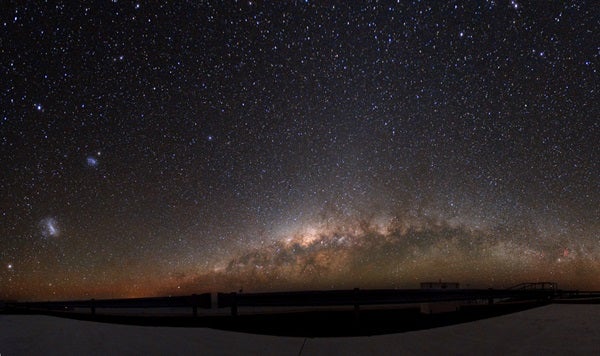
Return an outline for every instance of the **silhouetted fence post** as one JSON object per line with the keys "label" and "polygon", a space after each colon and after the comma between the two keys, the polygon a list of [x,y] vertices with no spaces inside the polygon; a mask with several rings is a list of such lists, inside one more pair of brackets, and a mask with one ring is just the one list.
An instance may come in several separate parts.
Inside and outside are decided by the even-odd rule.
{"label": "silhouetted fence post", "polygon": [[229,295],[231,295],[231,315],[234,317],[238,316],[237,294],[236,292],[233,292]]}
{"label": "silhouetted fence post", "polygon": [[91,299],[90,302],[91,315],[95,315],[96,313],[95,299]]}
{"label": "silhouetted fence post", "polygon": [[360,300],[360,289],[358,288],[354,288],[353,300],[354,304],[354,323],[356,328],[360,328],[360,304],[359,306]]}
{"label": "silhouetted fence post", "polygon": [[198,316],[198,297],[196,294],[192,294],[192,302],[193,316],[196,317]]}

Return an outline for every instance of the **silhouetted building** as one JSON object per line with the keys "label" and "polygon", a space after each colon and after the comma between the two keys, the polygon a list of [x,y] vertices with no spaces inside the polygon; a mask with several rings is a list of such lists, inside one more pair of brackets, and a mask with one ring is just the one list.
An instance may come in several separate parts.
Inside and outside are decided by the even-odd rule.
{"label": "silhouetted building", "polygon": [[422,282],[421,285],[421,289],[459,289],[460,285],[456,282],[443,282],[439,281],[441,282]]}

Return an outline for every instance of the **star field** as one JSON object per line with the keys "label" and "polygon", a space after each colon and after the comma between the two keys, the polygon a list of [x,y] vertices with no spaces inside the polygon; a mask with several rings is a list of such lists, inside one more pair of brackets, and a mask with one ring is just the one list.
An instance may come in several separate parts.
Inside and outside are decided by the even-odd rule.
{"label": "star field", "polygon": [[600,157],[598,8],[590,1],[399,1],[377,2],[260,1],[134,2],[113,0],[90,4],[10,2],[0,13],[0,298],[41,299],[120,297],[194,293],[205,291],[413,287],[426,280],[455,280],[464,285],[502,287],[527,281],[555,281],[563,288],[600,289]]}

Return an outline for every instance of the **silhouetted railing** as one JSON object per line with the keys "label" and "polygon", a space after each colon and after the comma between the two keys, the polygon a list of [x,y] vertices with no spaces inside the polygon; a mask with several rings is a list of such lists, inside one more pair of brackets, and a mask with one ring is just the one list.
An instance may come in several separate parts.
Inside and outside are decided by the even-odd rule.
{"label": "silhouetted railing", "polygon": [[361,305],[374,305],[424,303],[434,302],[486,300],[491,304],[495,300],[504,299],[545,301],[554,297],[556,290],[552,289],[439,289],[409,289],[387,290],[365,290],[356,289],[352,290],[314,291],[264,293],[217,293],[218,308],[232,308],[232,315],[237,315],[238,307],[296,307],[319,306],[354,306],[356,310]]}
{"label": "silhouetted railing", "polygon": [[[217,293],[217,308],[231,308],[231,315],[238,315],[238,307],[305,307],[328,306],[353,306],[357,313],[361,305],[379,305],[425,303],[453,301],[461,302],[470,301],[486,301],[490,304],[500,300],[525,300],[548,301],[556,297],[573,297],[575,292],[560,291],[556,287],[556,283],[548,282],[540,283],[524,283],[508,289],[390,289],[368,290],[355,289],[350,290],[312,291],[256,293]],[[76,308],[89,309],[94,315],[97,309],[110,308],[191,308],[194,315],[198,315],[198,308],[210,309],[212,305],[210,293],[188,296],[122,299],[110,299],[44,302],[6,303],[6,308],[55,311],[64,310],[72,310]]]}
{"label": "silhouetted railing", "polygon": [[207,293],[197,295],[168,297],[139,298],[121,299],[101,299],[97,300],[93,299],[87,300],[68,301],[34,302],[7,303],[7,307],[15,309],[46,310],[67,310],[77,308],[89,308],[92,314],[96,314],[96,309],[103,308],[119,308],[123,309],[128,308],[190,308],[195,316],[198,308],[211,309],[211,294]]}
{"label": "silhouetted railing", "polygon": [[508,288],[508,289],[513,290],[541,290],[539,289],[546,290],[551,290],[556,291],[558,290],[557,283],[551,282],[532,282],[528,283],[521,283],[514,286]]}
{"label": "silhouetted railing", "polygon": [[561,291],[557,291],[556,299],[554,301],[558,303],[567,303],[571,304],[580,302],[583,303],[587,303],[594,302],[600,304],[600,291],[589,291],[569,290]]}

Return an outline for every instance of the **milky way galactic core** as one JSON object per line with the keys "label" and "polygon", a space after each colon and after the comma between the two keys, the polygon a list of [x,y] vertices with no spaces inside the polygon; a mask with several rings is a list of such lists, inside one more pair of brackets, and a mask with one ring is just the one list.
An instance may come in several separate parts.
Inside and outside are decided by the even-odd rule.
{"label": "milky way galactic core", "polygon": [[27,300],[150,296],[238,290],[251,291],[350,288],[417,288],[422,281],[452,280],[471,287],[506,287],[523,282],[553,281],[563,288],[600,289],[599,59],[598,8],[592,1],[399,1],[149,2],[108,1],[91,4],[18,2],[6,5],[0,15],[0,166],[0,298]]}

